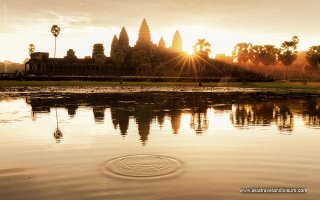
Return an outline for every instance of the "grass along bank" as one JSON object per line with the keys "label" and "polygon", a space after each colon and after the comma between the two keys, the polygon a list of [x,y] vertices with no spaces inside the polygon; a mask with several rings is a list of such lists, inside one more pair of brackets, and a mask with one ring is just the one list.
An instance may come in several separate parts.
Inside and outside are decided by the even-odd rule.
{"label": "grass along bank", "polygon": [[[175,86],[198,87],[198,82],[123,82],[122,86],[119,82],[91,81],[12,81],[4,80],[0,82],[0,89],[6,89],[16,87],[42,87],[40,86],[48,87],[55,86],[67,87],[71,86],[78,87],[101,87],[124,86],[133,86],[157,87],[173,87]],[[203,87],[235,87],[244,88],[261,89],[261,91],[278,91],[295,90],[307,92],[320,92],[320,82],[309,82],[311,83],[296,82],[276,81],[274,82],[218,82],[207,82],[203,83]]]}

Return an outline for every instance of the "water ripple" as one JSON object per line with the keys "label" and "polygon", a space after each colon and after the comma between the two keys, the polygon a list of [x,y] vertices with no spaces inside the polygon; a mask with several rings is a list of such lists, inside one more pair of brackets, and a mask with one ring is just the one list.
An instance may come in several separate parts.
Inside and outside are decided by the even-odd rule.
{"label": "water ripple", "polygon": [[157,155],[139,154],[137,155],[131,155],[120,157],[115,158],[108,161],[105,166],[104,170],[107,174],[112,175],[117,177],[128,178],[148,179],[153,178],[159,178],[172,176],[177,174],[181,171],[182,167],[182,163],[178,160],[174,158],[162,155]]}

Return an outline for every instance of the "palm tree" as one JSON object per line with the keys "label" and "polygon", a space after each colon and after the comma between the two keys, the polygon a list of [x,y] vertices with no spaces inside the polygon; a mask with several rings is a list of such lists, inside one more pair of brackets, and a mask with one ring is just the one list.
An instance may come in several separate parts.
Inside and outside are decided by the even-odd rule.
{"label": "palm tree", "polygon": [[209,59],[209,54],[211,51],[211,44],[204,39],[198,39],[197,43],[193,46],[194,50],[194,56],[195,54],[197,61],[198,59],[199,73],[199,86],[202,86],[202,65],[203,63],[207,63],[208,57]]}
{"label": "palm tree", "polygon": [[59,128],[58,123],[58,119],[57,108],[55,108],[56,119],[57,127],[54,132],[54,138],[55,138],[57,142],[61,142],[60,141],[63,136],[63,135],[60,129]]}
{"label": "palm tree", "polygon": [[53,25],[51,28],[51,32],[55,38],[55,44],[54,57],[55,59],[56,53],[56,39],[59,34],[61,30],[59,26],[57,25]]}
{"label": "palm tree", "polygon": [[30,57],[31,55],[31,54],[35,52],[35,45],[34,44],[30,44],[28,48],[29,52]]}

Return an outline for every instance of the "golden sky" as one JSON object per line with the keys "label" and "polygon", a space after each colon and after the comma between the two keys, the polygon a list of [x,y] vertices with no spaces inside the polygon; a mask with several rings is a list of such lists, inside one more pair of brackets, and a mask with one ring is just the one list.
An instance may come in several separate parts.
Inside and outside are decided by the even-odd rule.
{"label": "golden sky", "polygon": [[28,56],[28,44],[33,43],[36,47],[36,51],[46,51],[53,55],[54,47],[54,39],[50,31],[52,24],[58,24],[62,29],[57,41],[57,57],[63,57],[69,48],[74,49],[78,57],[83,57],[92,53],[92,47],[94,43],[103,43],[105,47],[105,54],[109,55],[111,41],[114,34],[119,34],[122,26],[127,28],[131,45],[134,45],[137,38],[139,27],[143,19],[146,18],[150,27],[153,42],[157,43],[162,35],[169,47],[174,33],[178,28],[182,37],[184,50],[190,51],[197,38],[206,38],[212,45],[212,56],[217,53],[223,53],[230,54],[234,45],[239,42],[249,42],[257,44],[272,44],[279,46],[282,41],[290,39],[294,35],[298,35],[300,39],[299,50],[305,50],[312,45],[320,45],[320,32],[319,20],[320,0],[315,0],[56,0],[52,1],[42,0],[0,0],[0,60],[9,60],[21,62]]}

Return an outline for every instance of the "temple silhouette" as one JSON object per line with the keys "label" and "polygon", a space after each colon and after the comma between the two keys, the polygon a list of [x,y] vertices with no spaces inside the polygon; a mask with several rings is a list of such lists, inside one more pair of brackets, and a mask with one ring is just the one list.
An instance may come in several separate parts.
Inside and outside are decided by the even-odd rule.
{"label": "temple silhouette", "polygon": [[139,32],[138,38],[134,46],[129,46],[129,36],[125,27],[122,27],[119,36],[114,35],[111,45],[110,57],[106,56],[103,44],[99,43],[93,45],[92,55],[82,58],[78,58],[74,50],[70,49],[66,52],[66,56],[63,58],[49,58],[49,53],[45,52],[35,52],[30,54],[30,59],[25,65],[25,70],[28,74],[41,75],[84,75],[126,76],[151,76],[149,75],[163,76],[167,75],[192,76],[196,76],[196,69],[190,69],[194,63],[186,60],[187,54],[182,49],[182,39],[178,30],[174,34],[171,47],[167,47],[163,38],[159,40],[158,44],[153,43],[149,26],[145,18],[143,20]]}

